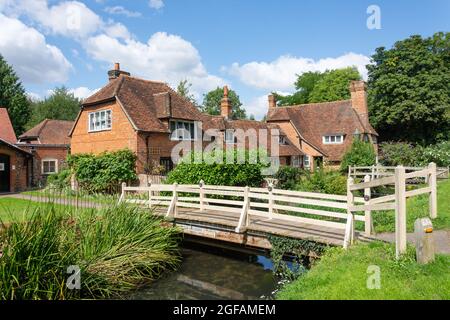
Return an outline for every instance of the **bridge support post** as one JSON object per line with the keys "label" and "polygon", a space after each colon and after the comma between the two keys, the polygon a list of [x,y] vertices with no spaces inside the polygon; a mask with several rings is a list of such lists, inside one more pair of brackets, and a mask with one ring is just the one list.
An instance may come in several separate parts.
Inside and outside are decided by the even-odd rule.
{"label": "bridge support post", "polygon": [[122,203],[125,199],[125,194],[126,182],[122,182],[121,187],[121,195],[119,199],[119,203]]}
{"label": "bridge support post", "polygon": [[249,224],[248,212],[250,207],[249,200],[249,188],[247,185],[244,189],[244,201],[243,208],[242,208],[238,225],[235,230],[236,233],[242,233],[246,231]]}
{"label": "bridge support post", "polygon": [[436,164],[432,162],[429,165],[430,172],[428,182],[429,186],[431,190],[429,198],[429,210],[430,218],[433,219],[437,218],[437,171]]}
{"label": "bridge support post", "polygon": [[[365,210],[365,235],[370,236],[372,232],[372,219],[371,210]],[[369,206],[369,202],[371,198],[371,188],[369,187],[364,189],[364,204]],[[369,182],[371,181],[371,177],[367,174],[364,179],[364,182]],[[374,176],[372,173],[372,181]]]}
{"label": "bridge support post", "polygon": [[148,185],[149,189],[148,192],[149,206],[150,210],[152,207],[152,203],[151,205],[152,199],[152,195],[151,186],[151,182],[149,182]]}
{"label": "bridge support post", "polygon": [[177,204],[176,206],[178,199],[177,189],[178,185],[179,184],[175,183],[173,185],[173,194],[172,199],[167,212],[166,217],[166,218],[171,219],[175,218],[175,217],[177,213]]}
{"label": "bridge support post", "polygon": [[395,229],[396,249],[396,258],[398,259],[400,255],[406,252],[407,246],[406,223],[406,185],[405,168],[402,166],[397,166],[395,170],[395,221],[396,231]]}
{"label": "bridge support post", "polygon": [[351,176],[347,181],[347,222],[345,230],[344,244],[343,245],[344,249],[347,249],[352,243],[353,245],[354,238],[354,234],[355,230],[354,225],[354,217],[353,213],[350,209],[351,205],[352,207],[354,203],[354,196],[351,190],[350,191],[350,186],[354,184],[354,180]]}
{"label": "bridge support post", "polygon": [[268,206],[269,214],[272,215],[274,210],[274,206],[273,191],[273,184],[271,183],[269,183],[268,188],[268,198],[269,196],[268,202]]}
{"label": "bridge support post", "polygon": [[203,212],[204,210],[204,195],[205,197],[203,186],[204,188],[204,180],[200,180],[199,185],[200,190],[199,193],[199,199],[200,212]]}

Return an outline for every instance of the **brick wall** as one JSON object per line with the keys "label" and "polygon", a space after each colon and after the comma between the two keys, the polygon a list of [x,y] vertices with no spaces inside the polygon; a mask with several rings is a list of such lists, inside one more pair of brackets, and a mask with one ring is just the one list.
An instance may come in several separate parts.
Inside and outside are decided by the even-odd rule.
{"label": "brick wall", "polygon": [[7,154],[10,158],[10,180],[11,192],[18,192],[26,190],[28,186],[28,169],[30,161],[27,158],[23,153],[15,150],[15,149],[2,145],[0,145],[0,154]]}

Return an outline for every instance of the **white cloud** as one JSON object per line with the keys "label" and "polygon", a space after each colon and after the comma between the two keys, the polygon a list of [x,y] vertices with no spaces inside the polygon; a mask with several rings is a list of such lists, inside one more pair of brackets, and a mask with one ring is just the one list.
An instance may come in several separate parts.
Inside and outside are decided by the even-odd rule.
{"label": "white cloud", "polygon": [[113,7],[107,7],[103,10],[106,12],[110,14],[120,15],[124,15],[127,17],[140,17],[142,14],[140,12],[134,11],[130,11],[125,8],[122,6],[115,6]]}
{"label": "white cloud", "polygon": [[149,6],[154,9],[160,9],[164,7],[164,3],[163,0],[149,0]]}
{"label": "white cloud", "polygon": [[106,35],[107,35],[114,38],[127,40],[131,38],[132,36],[128,30],[123,24],[119,23],[111,23],[110,25],[106,26],[104,32],[105,30]]}
{"label": "white cloud", "polygon": [[256,88],[271,90],[292,90],[296,79],[296,75],[311,71],[324,71],[328,69],[344,68],[350,66],[356,66],[365,80],[367,77],[367,71],[365,66],[370,63],[370,58],[360,54],[348,53],[336,58],[328,58],[316,60],[310,58],[296,57],[288,55],[282,56],[271,62],[252,62],[241,65],[234,63],[229,67],[223,67],[223,70],[234,76],[238,77],[243,83]]}
{"label": "white cloud", "polygon": [[147,43],[143,43],[135,40],[128,40],[123,42],[105,35],[101,35],[89,38],[85,44],[86,51],[96,60],[105,62],[109,64],[113,62],[120,62],[123,69],[130,72],[134,75],[140,76],[149,79],[165,81],[174,86],[181,80],[186,79],[193,84],[194,93],[198,98],[200,92],[204,92],[215,88],[224,84],[224,80],[217,76],[209,74],[202,62],[198,51],[191,43],[176,35],[172,35],[162,32],[158,32],[151,36]]}
{"label": "white cloud", "polygon": [[84,99],[90,96],[99,90],[100,90],[100,88],[94,89],[90,89],[86,87],[77,87],[79,88],[74,88],[69,90],[69,92],[74,94],[74,96],[80,99]]}
{"label": "white cloud", "polygon": [[57,47],[47,44],[44,35],[35,29],[27,26],[17,19],[7,17],[0,13],[0,25],[2,29],[0,33],[0,52],[10,64],[12,64],[22,81],[30,83],[59,82],[64,82],[67,80],[69,73],[73,68],[71,64]]}
{"label": "white cloud", "polygon": [[[254,98],[247,103],[245,102],[243,103],[243,107],[246,111],[247,115],[249,116],[253,114],[254,115],[256,120],[261,120],[267,113],[269,107],[268,100],[268,95],[271,93],[267,93],[267,95],[257,96],[259,97]],[[286,95],[293,94],[288,92],[287,92],[277,91],[278,94],[282,95]]]}

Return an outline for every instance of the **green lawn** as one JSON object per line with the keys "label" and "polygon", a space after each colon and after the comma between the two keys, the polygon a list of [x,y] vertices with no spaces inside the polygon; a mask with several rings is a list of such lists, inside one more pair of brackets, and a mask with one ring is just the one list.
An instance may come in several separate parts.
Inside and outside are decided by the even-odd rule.
{"label": "green lawn", "polygon": [[[450,229],[450,179],[446,179],[438,182],[438,217],[432,221],[435,229]],[[413,232],[414,228],[414,223],[417,218],[425,217],[429,217],[429,195],[421,195],[407,199],[407,232]],[[375,232],[395,232],[395,215],[394,211],[378,211],[371,213],[374,221]]]}
{"label": "green lawn", "polygon": [[[347,250],[340,248],[332,248],[328,250],[311,270],[302,277],[282,289],[277,295],[277,299],[307,299],[337,299],[341,300],[352,299],[446,299],[450,299],[450,274],[449,270],[450,256],[446,255],[436,255],[436,262],[426,265],[418,265],[415,261],[415,248],[408,247],[408,253],[399,261],[395,261],[395,246],[376,242],[366,245],[356,245]],[[368,267],[374,265],[380,267],[380,275],[381,285],[380,289],[367,289]]]}

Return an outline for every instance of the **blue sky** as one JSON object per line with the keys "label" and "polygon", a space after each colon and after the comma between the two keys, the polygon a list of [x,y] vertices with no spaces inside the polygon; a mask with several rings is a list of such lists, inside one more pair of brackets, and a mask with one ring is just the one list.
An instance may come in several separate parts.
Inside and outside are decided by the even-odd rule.
{"label": "blue sky", "polygon": [[[121,63],[122,68],[139,77],[167,82],[173,86],[183,79],[187,79],[193,84],[192,90],[201,103],[203,93],[226,84],[238,92],[248,113],[261,118],[267,110],[267,94],[274,90],[283,93],[292,92],[295,75],[306,71],[336,68],[355,65],[365,77],[365,66],[374,50],[380,46],[390,47],[395,42],[416,33],[427,37],[438,31],[450,31],[450,0],[414,1],[410,0],[384,1],[370,0],[325,1],[211,0],[138,0],[128,1],[106,0],[67,1],[35,0],[0,0],[0,52],[16,70],[30,95],[42,98],[54,87],[64,85],[80,97],[85,97],[104,85],[107,81],[106,73],[116,61]],[[367,24],[368,15],[367,8],[371,5],[377,5],[380,10],[381,29],[368,29]]]}

